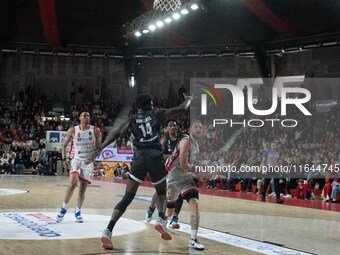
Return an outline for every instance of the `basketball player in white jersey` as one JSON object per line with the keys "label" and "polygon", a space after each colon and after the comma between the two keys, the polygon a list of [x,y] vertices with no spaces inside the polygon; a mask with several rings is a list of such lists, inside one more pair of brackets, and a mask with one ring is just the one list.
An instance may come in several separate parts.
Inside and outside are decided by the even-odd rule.
{"label": "basketball player in white jersey", "polygon": [[187,200],[190,210],[191,239],[189,241],[189,247],[199,250],[204,250],[204,246],[198,242],[197,238],[198,226],[199,226],[198,191],[193,181],[192,173],[191,172],[194,167],[193,162],[196,160],[199,153],[199,148],[197,142],[202,134],[202,125],[198,120],[192,121],[190,129],[190,136],[185,136],[180,140],[171,156],[166,160],[166,168],[169,172],[167,179],[167,209],[166,213],[168,217],[172,215],[174,210],[176,200],[181,193],[183,200]]}
{"label": "basketball player in white jersey", "polygon": [[87,186],[91,183],[90,178],[94,170],[94,165],[93,161],[88,164],[83,163],[88,157],[94,153],[96,149],[100,147],[102,142],[101,135],[99,128],[90,125],[90,114],[86,111],[81,111],[79,119],[80,119],[80,124],[74,127],[71,127],[67,132],[62,148],[62,158],[65,169],[69,169],[69,164],[66,159],[66,148],[69,142],[72,140],[71,150],[70,154],[71,162],[71,169],[69,174],[70,178],[69,186],[66,191],[64,201],[56,220],[58,222],[62,222],[65,214],[67,213],[68,204],[79,181],[80,181],[80,184],[77,205],[77,207],[74,213],[77,223],[82,223],[83,219],[81,215],[81,208],[85,198],[85,193]]}

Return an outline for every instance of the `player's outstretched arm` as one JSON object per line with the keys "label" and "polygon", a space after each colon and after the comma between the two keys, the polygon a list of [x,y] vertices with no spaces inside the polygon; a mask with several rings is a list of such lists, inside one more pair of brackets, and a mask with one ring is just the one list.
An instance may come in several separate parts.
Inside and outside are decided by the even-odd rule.
{"label": "player's outstretched arm", "polygon": [[186,96],[184,92],[185,100],[180,106],[179,104],[179,106],[168,109],[162,108],[155,110],[155,114],[159,117],[162,118],[166,118],[177,115],[184,114],[189,108],[193,99],[193,96]]}
{"label": "player's outstretched arm", "polygon": [[131,116],[124,121],[123,122],[115,131],[111,132],[105,140],[101,145],[101,146],[97,148],[95,152],[91,155],[91,157],[87,159],[85,163],[87,163],[87,164],[94,161],[98,156],[102,150],[114,141],[124,133],[127,131],[132,120]]}

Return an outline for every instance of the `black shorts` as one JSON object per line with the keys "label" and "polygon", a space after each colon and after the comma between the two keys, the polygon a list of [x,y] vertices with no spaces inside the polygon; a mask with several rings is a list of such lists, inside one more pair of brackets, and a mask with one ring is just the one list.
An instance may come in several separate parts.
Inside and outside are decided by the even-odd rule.
{"label": "black shorts", "polygon": [[142,182],[148,174],[153,185],[155,185],[160,183],[166,179],[167,173],[165,166],[165,162],[163,156],[162,150],[151,148],[143,148],[141,149],[135,149],[130,173],[129,172],[130,178],[138,182]]}

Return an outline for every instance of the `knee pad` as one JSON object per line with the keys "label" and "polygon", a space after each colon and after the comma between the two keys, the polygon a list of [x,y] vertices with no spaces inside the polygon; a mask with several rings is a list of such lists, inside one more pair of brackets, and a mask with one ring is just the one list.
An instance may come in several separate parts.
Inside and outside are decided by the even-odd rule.
{"label": "knee pad", "polygon": [[120,202],[116,205],[115,210],[118,210],[122,212],[123,214],[127,208],[134,198],[135,194],[136,193],[126,192],[124,196]]}
{"label": "knee pad", "polygon": [[190,199],[194,198],[199,199],[199,194],[197,189],[193,189],[191,190],[183,195],[182,194],[183,199],[185,199],[188,203]]}

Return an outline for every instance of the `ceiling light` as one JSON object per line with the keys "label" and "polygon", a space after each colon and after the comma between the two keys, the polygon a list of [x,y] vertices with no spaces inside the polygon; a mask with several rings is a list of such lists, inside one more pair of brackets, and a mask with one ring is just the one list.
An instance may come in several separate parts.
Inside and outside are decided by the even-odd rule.
{"label": "ceiling light", "polygon": [[156,26],[152,24],[150,25],[148,26],[150,27],[148,27],[150,31],[154,31],[156,28]]}
{"label": "ceiling light", "polygon": [[171,16],[176,20],[178,20],[180,18],[180,14],[179,13],[175,13]]}
{"label": "ceiling light", "polygon": [[172,19],[169,17],[164,20],[164,21],[169,24],[170,23],[172,22]]}
{"label": "ceiling light", "polygon": [[194,10],[196,10],[200,7],[196,4],[192,4],[194,5],[191,5],[191,9]]}
{"label": "ceiling light", "polygon": [[142,32],[145,34],[149,33],[149,30],[148,29],[144,29]]}
{"label": "ceiling light", "polygon": [[185,15],[189,13],[190,12],[186,9],[182,9],[184,10],[181,10],[181,14]]}
{"label": "ceiling light", "polygon": [[136,37],[140,37],[142,34],[138,31],[136,31],[135,34]]}
{"label": "ceiling light", "polygon": [[156,24],[159,28],[163,27],[164,24],[163,21],[157,21]]}

